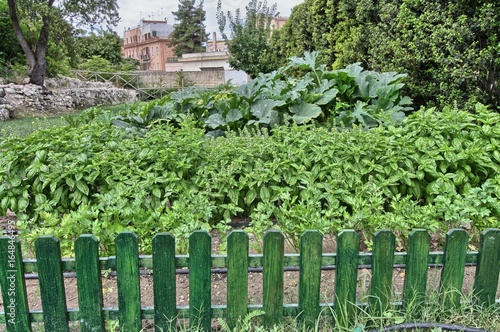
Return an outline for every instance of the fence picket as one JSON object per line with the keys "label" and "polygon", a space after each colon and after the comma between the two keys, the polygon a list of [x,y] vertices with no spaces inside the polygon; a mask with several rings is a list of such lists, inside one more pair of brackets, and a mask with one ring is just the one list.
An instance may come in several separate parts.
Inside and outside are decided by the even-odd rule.
{"label": "fence picket", "polygon": [[102,305],[103,301],[101,279],[99,263],[99,258],[98,241],[96,237],[92,235],[81,235],[75,242],[75,260],[77,280],[78,299],[80,316],[80,327],[82,332],[95,332],[104,331],[104,318],[102,312]]}
{"label": "fence picket", "polygon": [[248,283],[248,268],[249,246],[249,239],[247,234],[242,231],[232,231],[227,240],[227,258],[228,262],[227,281],[227,323],[231,330],[235,329],[239,320],[243,318],[247,313]]}
{"label": "fence picket", "polygon": [[175,259],[175,239],[172,234],[160,233],[153,238],[152,248],[153,254],[153,272],[154,304],[155,310],[154,314],[155,330],[157,332],[176,331],[176,318],[177,314],[176,305],[176,282]]}
{"label": "fence picket", "polygon": [[445,308],[458,308],[460,305],[463,281],[465,270],[465,264],[468,242],[468,235],[464,230],[460,229],[449,230],[446,236],[446,240],[445,244],[444,253],[443,265],[440,284],[441,300]]}
{"label": "fence picket", "polygon": [[[393,264],[406,262],[402,307],[416,316],[425,302],[429,264],[442,264],[440,287],[442,303],[445,309],[460,306],[462,284],[466,263],[477,263],[473,292],[480,304],[492,305],[498,302],[496,296],[500,272],[500,229],[490,229],[482,232],[479,252],[467,252],[468,236],[464,230],[458,229],[447,232],[444,253],[430,253],[430,234],[424,230],[415,230],[409,235],[408,253],[395,253],[395,235],[389,231],[378,231],[374,236],[373,254],[359,253],[360,237],[354,230],[343,231],[337,236],[337,254],[322,253],[322,235],[315,230],[302,233],[300,254],[284,254],[284,234],[274,229],[265,234],[263,255],[249,255],[249,242],[247,232],[235,231],[228,236],[228,255],[211,255],[211,236],[205,231],[194,232],[189,239],[189,255],[175,256],[175,237],[166,233],[157,234],[153,239],[153,255],[139,257],[137,236],[132,232],[122,232],[115,239],[116,257],[99,258],[98,241],[93,235],[82,235],[75,242],[75,260],[61,259],[59,240],[51,236],[42,236],[35,241],[36,260],[22,261],[20,241],[7,237],[0,238],[0,282],[5,312],[0,315],[0,323],[5,325],[7,332],[32,331],[31,322],[44,322],[45,331],[57,332],[69,331],[68,321],[80,321],[80,331],[104,331],[104,320],[119,320],[121,331],[141,331],[143,319],[155,319],[155,331],[176,331],[176,317],[189,318],[190,327],[210,332],[212,318],[225,317],[230,329],[235,329],[248,312],[263,307],[264,313],[262,318],[264,329],[282,323],[284,315],[297,317],[307,328],[315,328],[320,309],[332,303],[320,303],[321,265],[332,265],[336,267],[333,311],[338,325],[349,327],[356,315],[357,305],[364,307],[368,305],[369,313],[379,317],[391,305]],[[119,308],[103,308],[103,302],[100,268],[117,270]],[[227,306],[211,306],[211,272],[211,268],[227,268]],[[284,305],[284,266],[299,267],[299,303]],[[248,305],[248,267],[263,267],[262,304]],[[371,264],[372,270],[369,303],[357,303],[356,295],[358,264]],[[29,273],[38,271],[42,311],[29,311],[24,275],[25,271]],[[141,308],[139,268],[153,268],[154,307]],[[189,307],[176,307],[176,267],[189,267]],[[79,309],[67,311],[62,271],[76,271]],[[10,320],[8,303],[14,303],[15,319]]]}
{"label": "fence picket", "polygon": [[353,230],[345,230],[340,233],[338,237],[338,243],[336,259],[337,259],[337,265],[335,279],[335,292],[334,311],[336,319],[342,326],[348,326],[354,317],[356,306],[356,292],[357,286],[358,264],[360,239],[358,234]]}
{"label": "fence picket", "polygon": [[140,286],[139,271],[138,242],[137,235],[132,232],[122,232],[115,238],[116,254],[117,286],[118,290],[119,317],[120,331],[139,331],[142,329],[141,312]]}
{"label": "fence picket", "polygon": [[44,326],[46,331],[56,332],[69,331],[65,292],[61,264],[61,259],[60,244],[59,240],[52,236],[41,236],[35,242],[35,250],[38,268],[40,292],[44,319]]}
{"label": "fence picket", "polygon": [[7,331],[12,332],[31,332],[31,326],[24,274],[24,268],[22,261],[21,245],[17,238],[3,237],[0,240],[0,285],[2,290],[2,294],[4,309],[6,316],[6,323]]}
{"label": "fence picket", "polygon": [[300,265],[299,288],[299,304],[300,320],[303,321],[307,328],[313,328],[320,314],[320,304],[321,267],[323,239],[322,235],[317,231],[307,231],[301,236],[300,245]]}
{"label": "fence picket", "polygon": [[263,322],[265,327],[269,328],[282,322],[283,312],[283,306],[284,272],[284,236],[280,231],[274,230],[270,230],[264,236],[264,243],[263,254],[264,258],[263,275],[263,311],[264,309]]}
{"label": "fence picket", "polygon": [[395,236],[390,230],[382,230],[374,233],[374,242],[372,258],[372,278],[370,288],[370,295],[369,302],[375,316],[380,316],[389,308],[392,294],[392,287],[393,267],[395,248]]}
{"label": "fence picket", "polygon": [[405,276],[403,292],[403,304],[406,309],[415,309],[416,315],[425,301],[425,296],[428,271],[428,258],[430,247],[430,236],[427,231],[420,229],[411,232],[409,238],[408,254],[407,255]]}
{"label": "fence picket", "polygon": [[479,256],[476,271],[474,286],[474,294],[480,303],[486,305],[490,305],[494,304],[498,285],[500,268],[500,229],[487,229],[481,233]]}
{"label": "fence picket", "polygon": [[196,231],[191,234],[189,238],[189,299],[190,327],[194,327],[206,331],[211,331],[211,238],[207,231]]}

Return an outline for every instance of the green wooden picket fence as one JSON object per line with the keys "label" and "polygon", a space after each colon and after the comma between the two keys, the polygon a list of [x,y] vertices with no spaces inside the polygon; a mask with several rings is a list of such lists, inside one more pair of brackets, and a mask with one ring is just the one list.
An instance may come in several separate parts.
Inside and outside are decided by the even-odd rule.
{"label": "green wooden picket fence", "polygon": [[[8,331],[31,332],[31,322],[43,322],[46,332],[69,331],[69,321],[79,321],[81,331],[104,331],[105,320],[119,320],[120,331],[141,331],[143,319],[154,319],[155,331],[168,331],[174,329],[177,317],[189,319],[189,324],[210,331],[212,318],[224,317],[231,328],[252,310],[263,310],[262,323],[266,326],[278,325],[285,316],[299,317],[305,324],[312,326],[324,308],[328,306],[337,318],[337,323],[348,323],[360,306],[367,306],[377,315],[394,304],[392,278],[395,264],[404,264],[406,268],[402,302],[396,304],[401,307],[422,305],[425,300],[429,264],[441,264],[440,291],[443,307],[460,306],[465,265],[477,265],[473,289],[476,300],[485,305],[495,304],[500,270],[500,229],[489,229],[482,233],[478,252],[468,252],[468,234],[462,230],[451,230],[447,235],[443,252],[430,252],[430,236],[425,230],[415,230],[409,236],[408,253],[395,253],[395,235],[389,231],[379,231],[374,236],[372,253],[359,253],[360,239],[358,234],[351,230],[342,231],[338,236],[336,253],[322,253],[322,234],[311,230],[302,234],[299,254],[284,254],[284,235],[278,231],[270,231],[264,236],[263,255],[249,255],[249,237],[242,231],[232,231],[227,240],[227,255],[212,255],[211,250],[211,236],[205,231],[194,232],[189,238],[189,255],[175,255],[175,241],[172,235],[163,233],[154,236],[152,256],[139,256],[137,235],[125,231],[116,237],[116,257],[99,258],[98,242],[93,235],[82,235],[75,241],[75,259],[61,259],[59,241],[53,237],[41,237],[35,243],[36,260],[22,260],[20,241],[7,237],[0,238],[0,283],[4,304],[3,322]],[[103,308],[103,294],[101,284],[101,270],[116,270],[119,308]],[[211,268],[227,268],[227,303],[223,305],[211,305]],[[248,293],[248,267],[263,267],[263,304],[248,305],[247,301]],[[284,266],[300,267],[298,304],[284,304]],[[26,272],[38,272],[42,311],[29,310],[24,276]],[[336,266],[334,296],[329,303],[321,303],[320,298],[321,266]],[[139,274],[142,268],[153,270],[154,307],[141,307]],[[176,306],[176,268],[189,267],[189,306]],[[67,309],[66,304],[63,276],[64,271],[76,271],[79,309]],[[356,296],[358,269],[360,265],[370,266],[372,273],[368,303],[362,304]]]}

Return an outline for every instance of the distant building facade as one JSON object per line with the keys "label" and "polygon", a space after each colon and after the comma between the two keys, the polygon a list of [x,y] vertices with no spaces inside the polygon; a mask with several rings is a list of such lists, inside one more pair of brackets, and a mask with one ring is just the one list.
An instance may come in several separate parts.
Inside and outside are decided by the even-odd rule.
{"label": "distant building facade", "polygon": [[[219,72],[223,73],[226,82],[230,81],[234,84],[241,84],[249,81],[248,75],[242,71],[236,70],[230,67],[228,46],[226,40],[217,40],[217,35],[213,31],[212,39],[206,42],[205,47],[206,51],[199,53],[187,53],[178,58],[173,51],[173,47],[169,46],[171,41],[170,34],[174,31],[174,27],[168,24],[166,20],[146,20],[142,19],[138,27],[126,29],[124,33],[122,50],[124,57],[138,60],[140,64],[139,70],[146,71],[157,71],[176,72],[183,71],[190,72],[207,71]],[[271,31],[281,29],[288,18],[286,17],[274,17],[271,23]]]}
{"label": "distant building facade", "polygon": [[173,51],[173,47],[168,46],[171,41],[170,36],[174,29],[173,26],[168,24],[166,20],[146,20],[142,19],[138,27],[126,29],[124,32],[122,50],[124,57],[138,60],[140,65],[140,70],[151,70],[166,71],[166,64],[170,61],[176,61],[176,57]]}

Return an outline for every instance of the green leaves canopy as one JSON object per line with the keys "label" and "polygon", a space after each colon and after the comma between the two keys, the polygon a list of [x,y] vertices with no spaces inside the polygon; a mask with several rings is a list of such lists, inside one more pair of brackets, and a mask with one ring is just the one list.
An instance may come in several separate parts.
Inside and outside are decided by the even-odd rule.
{"label": "green leaves canopy", "polygon": [[[244,71],[253,78],[257,77],[259,73],[267,73],[276,68],[276,63],[273,56],[269,51],[271,35],[271,27],[272,19],[276,17],[276,4],[268,8],[266,1],[251,0],[245,8],[246,14],[244,20],[241,16],[241,12],[238,8],[234,14],[229,11],[225,15],[221,6],[221,0],[219,0],[217,10],[217,17],[220,31],[228,44],[228,48],[230,55],[229,63],[232,68]],[[229,20],[230,38],[224,33],[225,25]]]}
{"label": "green leaves canopy", "polygon": [[306,51],[321,51],[320,62],[335,68],[342,68],[351,63],[361,62],[364,67],[380,72],[403,72],[408,74],[405,92],[415,100],[417,108],[426,104],[443,106],[454,103],[475,105],[476,99],[486,104],[499,105],[500,91],[498,84],[500,77],[500,2],[491,0],[479,1],[467,0],[463,1],[369,0],[307,0],[293,9],[291,17],[282,29],[273,34],[271,47],[281,65],[288,56],[301,54]]}
{"label": "green leaves canopy", "polygon": [[[47,50],[51,34],[56,26],[65,26],[61,22],[69,23],[70,26],[80,25],[81,26],[92,27],[96,25],[107,28],[114,26],[119,22],[118,7],[116,0],[88,0],[76,1],[66,0],[62,1],[46,0],[29,1],[27,0],[7,0],[9,10],[9,14],[18,40],[26,56],[28,64],[29,70],[30,83],[39,85],[43,85],[45,80],[47,65]],[[28,28],[23,28],[22,24],[26,24]]]}
{"label": "green leaves canopy", "polygon": [[171,46],[175,46],[173,50],[177,57],[187,53],[195,53],[204,52],[205,48],[201,44],[207,40],[208,33],[206,33],[204,23],[206,14],[203,8],[204,1],[201,0],[199,5],[195,7],[195,0],[179,0],[178,11],[172,13],[178,23],[174,24],[174,30],[170,36],[171,40]]}
{"label": "green leaves canopy", "polygon": [[[144,108],[140,115],[133,114],[126,118],[120,117],[121,124],[127,121],[143,129],[155,123],[148,120],[152,112],[157,115],[156,109],[161,108],[165,110],[165,121],[180,123],[186,115],[192,115],[201,127],[208,131],[210,136],[217,136],[229,130],[238,131],[246,127],[269,128],[294,122],[301,124],[312,122],[330,127],[339,126],[351,127],[358,125],[368,128],[387,123],[398,124],[404,119],[406,111],[411,110],[411,98],[401,95],[401,90],[404,85],[401,81],[406,75],[393,72],[381,73],[364,70],[359,63],[352,64],[343,69],[330,71],[323,65],[317,65],[318,52],[309,53],[307,51],[304,57],[292,57],[288,65],[268,74],[261,74],[253,80],[236,88],[224,84],[215,90],[191,88],[174,93]],[[142,120],[138,121],[138,115]]]}

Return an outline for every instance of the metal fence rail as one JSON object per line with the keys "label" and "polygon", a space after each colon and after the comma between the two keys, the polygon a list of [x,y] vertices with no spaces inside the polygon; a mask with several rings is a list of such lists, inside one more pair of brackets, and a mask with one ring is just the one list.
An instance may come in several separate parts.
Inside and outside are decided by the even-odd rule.
{"label": "metal fence rail", "polygon": [[139,83],[140,74],[131,72],[124,73],[110,72],[102,72],[79,70],[73,70],[72,73],[79,79],[86,81],[101,82],[110,83],[117,87],[122,88],[131,89],[137,91],[139,100],[143,100],[160,98],[170,91],[164,87],[141,87]]}

